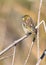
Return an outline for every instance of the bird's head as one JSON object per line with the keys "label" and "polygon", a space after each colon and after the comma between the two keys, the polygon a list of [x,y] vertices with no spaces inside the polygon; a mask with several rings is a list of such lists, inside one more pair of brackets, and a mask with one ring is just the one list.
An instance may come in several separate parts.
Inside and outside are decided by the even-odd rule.
{"label": "bird's head", "polygon": [[25,22],[25,23],[29,21],[26,21],[30,19],[30,16],[28,15],[24,15],[22,18],[23,22]]}

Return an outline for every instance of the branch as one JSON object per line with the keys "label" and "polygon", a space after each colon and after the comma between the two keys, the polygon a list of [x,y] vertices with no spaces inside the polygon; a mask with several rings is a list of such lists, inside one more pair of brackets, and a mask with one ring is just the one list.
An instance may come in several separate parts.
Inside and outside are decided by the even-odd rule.
{"label": "branch", "polygon": [[22,41],[30,35],[31,35],[31,33],[27,33],[29,34],[26,34],[22,37],[19,39],[15,41],[10,45],[2,51],[1,50],[0,55],[2,55],[3,54],[15,45],[15,47],[18,43],[18,42]]}
{"label": "branch", "polygon": [[28,60],[33,47],[34,43],[33,40],[29,50],[27,57],[24,63],[24,65],[26,65]]}
{"label": "branch", "polygon": [[14,45],[13,54],[12,65],[14,65],[15,58],[16,48]]}
{"label": "branch", "polygon": [[46,54],[46,48],[43,53],[36,64],[37,65],[39,65],[41,61],[44,57]]}
{"label": "branch", "polygon": [[36,29],[43,23],[45,31],[46,33],[46,28],[45,21],[43,20],[35,27]]}

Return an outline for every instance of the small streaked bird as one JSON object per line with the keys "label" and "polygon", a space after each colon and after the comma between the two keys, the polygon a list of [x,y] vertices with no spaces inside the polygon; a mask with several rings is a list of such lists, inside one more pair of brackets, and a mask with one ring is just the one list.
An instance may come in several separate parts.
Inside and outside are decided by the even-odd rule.
{"label": "small streaked bird", "polygon": [[24,15],[22,18],[22,25],[23,29],[26,34],[28,33],[32,33],[33,37],[33,41],[35,41],[37,33],[37,29],[35,29],[34,21],[32,19],[29,15]]}

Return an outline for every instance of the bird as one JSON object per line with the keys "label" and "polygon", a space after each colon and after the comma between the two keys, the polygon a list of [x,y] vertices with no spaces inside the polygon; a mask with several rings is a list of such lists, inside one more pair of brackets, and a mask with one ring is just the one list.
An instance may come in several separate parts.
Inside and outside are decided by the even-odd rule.
{"label": "bird", "polygon": [[22,15],[22,27],[25,33],[28,34],[26,33],[31,33],[33,36],[33,43],[35,41],[37,33],[37,29],[35,29],[35,27],[33,19],[28,15],[24,15],[23,17]]}

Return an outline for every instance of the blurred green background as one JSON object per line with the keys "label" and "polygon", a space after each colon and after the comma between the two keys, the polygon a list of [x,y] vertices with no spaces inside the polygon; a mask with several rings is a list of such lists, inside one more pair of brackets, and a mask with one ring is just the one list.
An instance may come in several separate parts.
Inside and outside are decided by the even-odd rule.
{"label": "blurred green background", "polygon": [[[8,46],[15,40],[19,39],[21,37],[25,34],[22,28],[22,24],[21,26],[22,23],[22,21],[21,17],[26,14],[30,15],[34,21],[34,22],[37,26],[38,11],[40,0],[0,0],[0,51],[1,51]],[[32,38],[30,35],[29,37],[16,46],[16,52],[15,61],[14,65],[23,65],[27,56],[32,40]],[[39,31],[40,31],[40,57],[43,52],[45,48],[46,50],[46,33],[45,33],[43,25],[41,24]],[[34,48],[33,46],[32,53],[31,52],[30,57],[26,65],[36,65],[37,59],[37,43],[36,42],[38,41],[35,41]],[[46,0],[43,0],[41,11],[41,14],[40,21],[43,20],[46,22]],[[0,60],[0,65],[11,65],[12,60],[12,56],[8,58],[3,60]],[[6,56],[11,55],[13,52],[13,48],[11,49],[2,55],[1,54],[0,58]],[[40,65],[46,65],[46,57],[43,57],[45,58],[41,61]]]}

